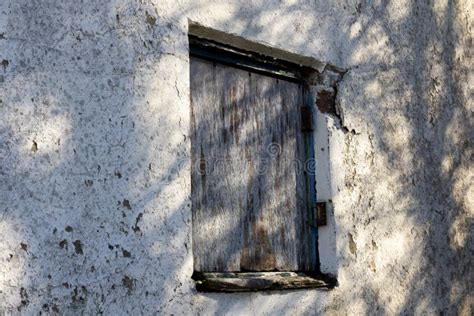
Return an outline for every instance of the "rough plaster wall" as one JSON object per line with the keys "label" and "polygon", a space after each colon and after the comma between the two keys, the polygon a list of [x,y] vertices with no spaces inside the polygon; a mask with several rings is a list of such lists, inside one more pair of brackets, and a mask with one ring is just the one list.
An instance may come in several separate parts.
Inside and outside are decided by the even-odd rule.
{"label": "rough plaster wall", "polygon": [[[4,1],[0,5],[0,311],[78,313],[137,313],[268,314],[369,313],[432,312],[473,313],[473,242],[472,99],[472,4],[468,1],[130,1]],[[193,288],[190,218],[189,69],[187,46],[188,19],[214,28],[334,64],[349,70],[338,87],[339,118],[328,117],[339,288],[329,291],[291,291],[271,293],[199,294]]]}

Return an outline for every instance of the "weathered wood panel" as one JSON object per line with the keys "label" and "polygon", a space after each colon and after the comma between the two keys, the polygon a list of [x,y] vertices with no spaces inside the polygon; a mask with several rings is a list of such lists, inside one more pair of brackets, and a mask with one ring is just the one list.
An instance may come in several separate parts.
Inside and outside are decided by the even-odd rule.
{"label": "weathered wood panel", "polygon": [[244,273],[196,273],[193,277],[196,281],[196,287],[198,291],[209,292],[241,292],[250,291],[273,290],[296,289],[320,288],[329,289],[334,288],[337,284],[337,279],[323,274],[309,276],[303,273],[287,272],[272,272],[250,273],[242,272]]}
{"label": "weathered wood panel", "polygon": [[310,269],[308,226],[306,222],[305,178],[303,173],[304,155],[304,144],[301,131],[301,119],[299,109],[303,103],[303,88],[298,84],[198,59],[191,58],[192,129],[192,161],[193,245],[195,271],[300,271]]}

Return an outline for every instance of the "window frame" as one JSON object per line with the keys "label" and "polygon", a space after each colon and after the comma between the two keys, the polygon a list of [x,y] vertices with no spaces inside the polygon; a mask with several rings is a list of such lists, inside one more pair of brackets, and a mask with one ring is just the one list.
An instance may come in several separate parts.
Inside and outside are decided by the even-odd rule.
{"label": "window frame", "polygon": [[305,168],[305,172],[307,203],[307,221],[310,226],[311,248],[311,257],[312,267],[311,271],[297,272],[292,271],[280,272],[193,272],[193,278],[196,282],[196,287],[198,291],[236,292],[280,289],[331,288],[337,285],[337,280],[330,276],[320,273],[320,263],[318,249],[318,204],[316,199],[315,148],[313,105],[315,101],[309,86],[309,81],[317,73],[315,69],[281,59],[271,57],[263,54],[242,49],[193,35],[189,35],[189,52],[190,58],[195,57],[237,68],[301,84],[304,88],[304,98],[303,103],[300,107],[303,126],[302,135],[305,147],[305,163],[313,163],[313,169]]}

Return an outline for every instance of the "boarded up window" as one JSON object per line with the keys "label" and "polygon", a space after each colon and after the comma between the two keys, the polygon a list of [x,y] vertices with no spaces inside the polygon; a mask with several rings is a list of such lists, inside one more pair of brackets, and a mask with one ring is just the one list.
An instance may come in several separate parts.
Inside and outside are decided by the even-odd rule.
{"label": "boarded up window", "polygon": [[316,267],[316,244],[311,205],[314,194],[311,187],[314,180],[308,159],[312,148],[311,139],[305,131],[311,129],[310,117],[306,107],[307,93],[303,84],[296,79],[280,76],[274,65],[271,72],[266,72],[252,64],[248,67],[222,55],[215,60],[206,55],[191,56],[192,168],[192,201],[194,270],[202,272],[285,271],[314,271]]}

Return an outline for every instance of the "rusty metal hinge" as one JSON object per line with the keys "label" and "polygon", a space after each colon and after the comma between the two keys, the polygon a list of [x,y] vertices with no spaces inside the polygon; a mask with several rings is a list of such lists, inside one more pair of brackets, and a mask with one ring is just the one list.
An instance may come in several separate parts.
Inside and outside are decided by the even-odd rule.
{"label": "rusty metal hinge", "polygon": [[327,224],[327,217],[326,206],[326,202],[317,202],[316,205],[316,222],[317,226],[326,226]]}
{"label": "rusty metal hinge", "polygon": [[303,106],[305,107],[301,107],[301,113],[302,131],[305,132],[309,132],[313,131],[313,121],[311,108],[307,106]]}

